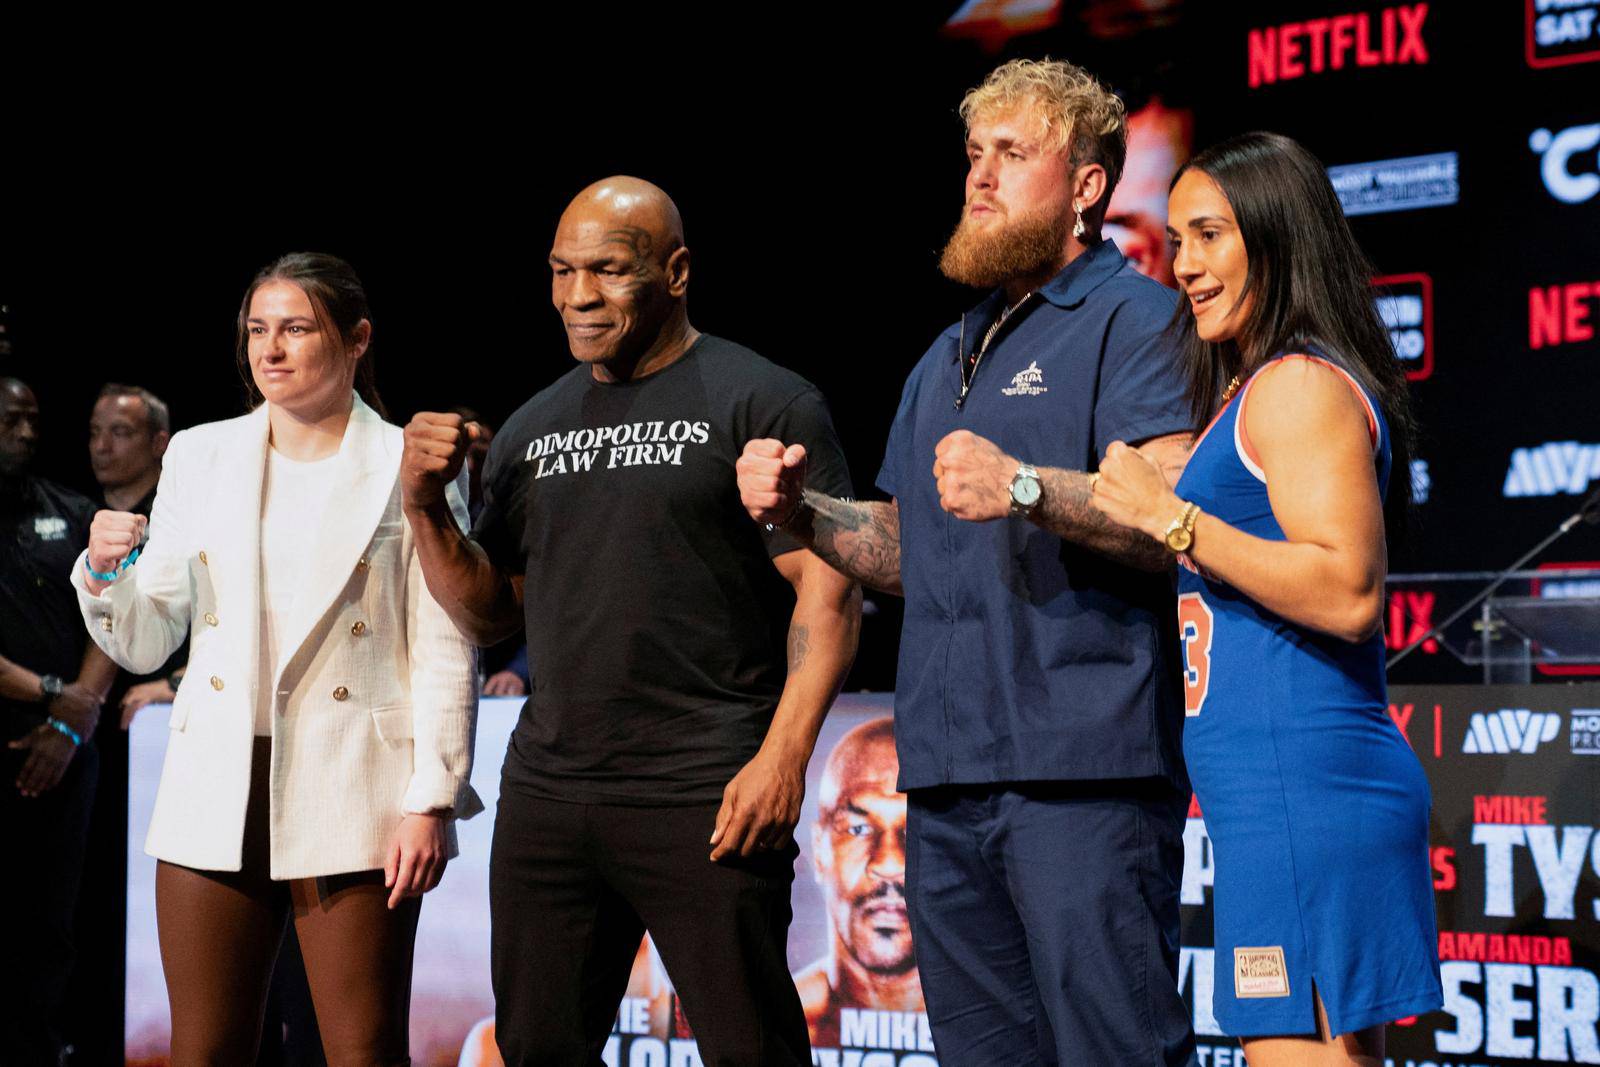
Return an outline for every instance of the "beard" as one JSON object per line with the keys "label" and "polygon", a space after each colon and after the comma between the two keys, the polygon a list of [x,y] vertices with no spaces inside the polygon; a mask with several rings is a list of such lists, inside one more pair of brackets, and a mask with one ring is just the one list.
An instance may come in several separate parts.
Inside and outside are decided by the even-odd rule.
{"label": "beard", "polygon": [[977,288],[992,288],[1019,277],[1049,273],[1059,266],[1067,236],[1072,228],[1068,216],[1054,217],[1045,213],[1034,213],[1001,222],[998,226],[981,228],[973,223],[971,215],[965,211],[943,250],[939,265],[941,272],[953,281]]}

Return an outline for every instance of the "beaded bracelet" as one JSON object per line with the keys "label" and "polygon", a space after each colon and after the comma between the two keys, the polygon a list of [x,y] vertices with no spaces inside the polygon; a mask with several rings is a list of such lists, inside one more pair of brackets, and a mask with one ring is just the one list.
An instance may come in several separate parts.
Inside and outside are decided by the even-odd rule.
{"label": "beaded bracelet", "polygon": [[53,716],[46,718],[46,724],[72,741],[75,747],[82,745],[82,736],[69,725]]}
{"label": "beaded bracelet", "polygon": [[86,554],[84,558],[84,566],[87,573],[92,577],[103,582],[113,582],[125,571],[137,561],[142,549],[142,545],[135,548],[128,557],[119,563],[115,570],[107,573],[98,572],[91,567]]}

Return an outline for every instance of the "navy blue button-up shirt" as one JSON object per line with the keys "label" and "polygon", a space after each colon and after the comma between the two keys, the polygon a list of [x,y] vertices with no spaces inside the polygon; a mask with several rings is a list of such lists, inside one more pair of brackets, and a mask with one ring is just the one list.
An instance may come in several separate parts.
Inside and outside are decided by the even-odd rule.
{"label": "navy blue button-up shirt", "polygon": [[913,371],[904,390],[876,484],[898,500],[905,612],[896,691],[896,734],[902,790],[946,784],[1146,777],[1184,781],[1179,743],[1183,709],[1177,674],[1175,603],[1170,576],[1137,572],[1065,540],[1018,516],[981,524],[957,519],[941,509],[932,469],[937,443],[952,430],[967,429],[1032,465],[1092,471],[1112,440],[1138,441],[1192,428],[1174,341],[1165,331],[1175,306],[1175,293],[1135,272],[1109,239],[1074,260],[1009,317],[985,352],[963,401],[960,363],[978,347],[1005,303],[998,290],[937,339]]}

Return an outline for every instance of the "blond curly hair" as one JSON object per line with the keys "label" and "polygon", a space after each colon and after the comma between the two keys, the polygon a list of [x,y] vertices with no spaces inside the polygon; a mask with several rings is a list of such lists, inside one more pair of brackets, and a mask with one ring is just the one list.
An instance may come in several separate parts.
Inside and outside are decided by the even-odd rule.
{"label": "blond curly hair", "polygon": [[1043,60],[1015,59],[1002,64],[963,97],[958,110],[969,131],[976,122],[1005,117],[1026,108],[1041,127],[1041,146],[1048,151],[1067,152],[1073,166],[1094,162],[1106,169],[1107,189],[1098,206],[1107,204],[1125,164],[1127,136],[1126,109],[1123,101],[1081,67],[1047,57]]}

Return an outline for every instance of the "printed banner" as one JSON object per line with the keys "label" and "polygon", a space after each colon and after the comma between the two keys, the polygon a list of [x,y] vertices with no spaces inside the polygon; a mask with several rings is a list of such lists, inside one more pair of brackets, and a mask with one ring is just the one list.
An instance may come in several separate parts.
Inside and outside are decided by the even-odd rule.
{"label": "printed banner", "polygon": [[[1600,1063],[1600,795],[1600,685],[1396,687],[1389,714],[1425,767],[1433,789],[1431,859],[1437,903],[1445,1009],[1389,1027],[1389,1067],[1467,1067],[1537,1063]],[[801,823],[789,957],[805,1009],[817,1067],[938,1067],[918,985],[904,894],[905,797],[893,792],[891,696],[843,696],[826,722],[810,771]],[[521,702],[486,699],[482,708],[474,784],[491,809],[460,826],[462,853],[424,905],[417,943],[413,1001],[413,1057],[419,1067],[490,1067],[501,1063],[493,1045],[486,868],[499,761]],[[154,934],[153,863],[141,850],[167,733],[158,713],[146,713],[134,727],[129,901],[128,1052],[130,1064],[166,1064],[167,1006]],[[1179,983],[1194,1014],[1200,1067],[1233,1067],[1246,1062],[1236,1042],[1222,1034],[1212,1013],[1213,965],[1211,911],[1215,861],[1197,803],[1186,825],[1182,896],[1184,924]],[[699,1055],[664,962],[647,939],[640,947],[604,1060],[611,1067],[698,1067]]]}
{"label": "printed banner", "polygon": [[[1600,686],[1398,687],[1391,689],[1390,717],[1409,741],[1428,774],[1433,794],[1430,847],[1445,1003],[1442,1011],[1392,1024],[1388,1033],[1388,1067],[1471,1067],[1535,1063],[1600,1063],[1600,935],[1600,844],[1596,786],[1600,781]],[[1185,832],[1184,922],[1180,983],[1194,1014],[1201,1067],[1233,1067],[1246,1062],[1236,1042],[1223,1036],[1212,1013],[1213,970],[1211,897],[1215,863],[1199,805],[1193,805]]]}
{"label": "printed banner", "polygon": [[[937,1067],[917,980],[904,894],[905,799],[892,788],[898,771],[891,728],[892,695],[842,695],[825,723],[808,775],[806,799],[796,836],[801,852],[796,865],[789,958],[810,1027],[814,1063],[826,1067]],[[412,1003],[412,1056],[418,1067],[497,1067],[489,963],[488,859],[503,754],[522,700],[485,699],[480,708],[473,784],[489,809],[459,825],[460,856],[451,862],[441,885],[424,898],[416,945]],[[153,885],[155,862],[142,851],[168,733],[164,709],[152,708],[138,717],[131,734],[128,961],[126,1053],[134,1067],[166,1067],[170,1037],[169,1012],[156,938]],[[691,1022],[681,1009],[662,958],[647,938],[640,946],[604,1059],[610,1067],[699,1067]]]}

